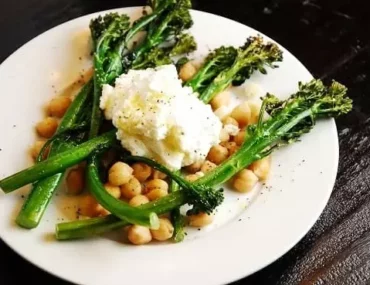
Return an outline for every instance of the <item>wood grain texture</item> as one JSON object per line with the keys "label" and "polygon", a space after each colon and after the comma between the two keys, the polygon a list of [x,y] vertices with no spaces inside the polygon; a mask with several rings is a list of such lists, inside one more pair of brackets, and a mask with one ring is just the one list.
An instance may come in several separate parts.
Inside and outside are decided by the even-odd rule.
{"label": "wood grain texture", "polygon": [[[278,41],[294,54],[315,76],[329,82],[333,78],[348,86],[350,95],[354,100],[354,111],[337,121],[340,143],[340,161],[336,185],[330,200],[320,218],[308,234],[290,251],[274,263],[253,275],[234,284],[275,284],[312,285],[331,284],[335,285],[370,284],[370,95],[370,21],[366,1],[360,0],[220,0],[193,0],[194,8],[228,17],[257,29]],[[16,5],[7,1],[0,1],[0,62],[18,47],[39,34],[63,22],[88,13],[124,6],[144,5],[145,1],[133,0],[120,1],[106,0],[61,0],[57,1],[39,0],[19,0]],[[0,285],[21,284],[22,276],[27,276],[28,281],[35,281],[39,284],[69,284],[44,272],[23,260],[4,244],[0,243],[1,257],[7,262],[0,269]],[[14,267],[18,273],[11,273]]]}

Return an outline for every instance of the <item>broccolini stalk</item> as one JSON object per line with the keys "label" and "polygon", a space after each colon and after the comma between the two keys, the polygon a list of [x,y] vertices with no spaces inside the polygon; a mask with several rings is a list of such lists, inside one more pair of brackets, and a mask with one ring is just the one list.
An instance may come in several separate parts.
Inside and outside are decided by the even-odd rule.
{"label": "broccolini stalk", "polygon": [[240,149],[216,168],[212,170],[195,182],[195,184],[217,185],[225,182],[232,178],[234,175],[255,161],[267,156],[280,147],[295,142],[304,134],[309,132],[314,126],[317,120],[323,118],[334,118],[347,113],[352,109],[352,100],[346,96],[347,88],[334,80],[328,88],[319,80],[313,80],[305,84],[299,83],[299,91],[291,96],[286,101],[281,101],[273,95],[268,94],[264,100],[260,118],[265,111],[269,113],[271,117],[265,121],[259,120],[257,126],[253,125],[248,128],[246,138]]}
{"label": "broccolini stalk", "polygon": [[194,207],[187,213],[192,214],[200,212],[204,212],[210,214],[223,202],[223,189],[216,190],[206,184],[198,184],[192,183],[184,179],[181,175],[171,171],[167,168],[160,164],[150,159],[144,157],[136,156],[124,156],[122,160],[129,162],[142,162],[164,173],[168,176],[178,184],[180,188],[184,189],[186,193],[188,203]]}
{"label": "broccolini stalk", "polygon": [[[193,25],[193,21],[190,14],[189,10],[191,7],[191,1],[187,0],[176,0],[173,4],[169,6],[167,10],[159,17],[149,25],[147,34],[145,39],[133,52],[133,53],[125,57],[124,62],[128,62],[133,61],[133,65],[139,64],[143,59],[144,55],[148,52],[153,48],[158,46],[172,39],[181,34],[184,30],[188,29]],[[159,3],[161,1],[155,1]]]}
{"label": "broccolini stalk", "polygon": [[[181,242],[183,241],[185,237],[185,233],[184,229],[185,225],[185,217],[181,215],[180,211],[180,207],[176,208],[171,211],[171,220],[174,227],[173,240],[176,242]],[[179,185],[173,180],[171,180],[170,187],[169,186],[170,193],[174,193],[179,191],[180,189]]]}
{"label": "broccolini stalk", "polygon": [[149,6],[151,7],[152,11],[151,13],[142,17],[135,21],[130,29],[126,35],[125,40],[126,46],[128,46],[130,40],[139,32],[147,28],[148,25],[155,20],[169,7],[175,3],[175,0],[160,0],[158,1],[149,1]]}
{"label": "broccolini stalk", "polygon": [[237,50],[233,47],[225,47],[221,47],[216,49],[207,56],[202,66],[198,71],[193,77],[193,78],[186,82],[186,86],[192,87],[193,91],[201,94],[213,80],[219,74],[226,69],[230,68],[233,64],[237,55]]}
{"label": "broccolini stalk", "polygon": [[102,117],[102,113],[99,107],[99,101],[103,85],[111,82],[122,73],[123,68],[121,58],[125,45],[125,36],[128,30],[130,24],[128,15],[120,15],[117,13],[110,13],[102,17],[100,16],[90,22],[90,29],[95,49],[94,52],[94,95],[91,119],[90,138],[95,137],[98,133]]}
{"label": "broccolini stalk", "polygon": [[100,136],[73,147],[69,146],[69,148],[61,152],[57,153],[49,158],[10,176],[0,180],[0,186],[5,193],[9,193],[30,183],[33,183],[49,177],[58,173],[61,173],[69,167],[79,163],[87,158],[96,151],[113,145],[116,140],[115,131],[110,131]]}
{"label": "broccolini stalk", "polygon": [[[131,28],[128,15],[120,15],[117,13],[109,13],[103,17],[99,16],[91,21],[90,26],[91,33],[94,45],[94,100],[91,121],[90,138],[94,137],[98,134],[100,125],[102,118],[102,113],[99,107],[99,101],[103,85],[112,83],[118,76],[132,67],[132,62],[124,59],[133,55],[130,53],[124,57],[124,53],[128,52],[127,48],[130,40],[140,31],[145,29],[149,26],[153,27],[153,22],[161,21],[161,17],[167,13],[174,4],[174,0],[163,0],[159,1],[150,1],[152,9],[152,13],[142,17],[136,21]],[[146,46],[148,48],[139,53],[143,56],[153,47],[155,47],[160,43]],[[180,28],[172,27],[175,22],[173,18],[169,25],[168,31],[172,31]],[[161,55],[151,55],[151,61],[154,57],[159,60]]]}
{"label": "broccolini stalk", "polygon": [[220,72],[200,95],[199,98],[206,103],[210,102],[215,95],[221,92],[233,83],[237,85],[243,83],[255,70],[259,70],[263,74],[267,73],[265,66],[275,68],[274,62],[282,61],[282,52],[276,44],[270,43],[264,44],[261,36],[248,38],[244,46],[240,47],[237,51],[236,57],[231,67],[224,69]]}
{"label": "broccolini stalk", "polygon": [[[102,234],[109,231],[121,228],[131,223],[127,221],[119,218],[113,215],[107,215],[109,216],[70,222],[60,223],[56,225],[56,238],[59,240],[65,240],[85,238],[96,235]],[[184,191],[177,191],[162,198],[137,207],[139,209],[153,212],[159,215],[164,214],[186,203],[186,199]]]}
{"label": "broccolini stalk", "polygon": [[[191,184],[196,185],[205,185],[209,186],[222,184],[227,181],[237,173],[255,161],[268,155],[283,145],[293,143],[299,139],[302,135],[309,132],[314,126],[318,119],[335,118],[351,111],[352,107],[352,100],[346,96],[346,87],[334,81],[329,87],[324,86],[320,80],[313,80],[305,84],[299,83],[299,91],[283,102],[271,95],[267,95],[264,101],[259,122],[256,126],[249,127],[245,141],[237,152],[216,168]],[[121,228],[123,222],[117,222],[113,217],[109,217],[91,222],[87,221],[80,221],[57,225],[57,233],[67,239],[77,237],[83,238],[102,233],[109,230]],[[262,121],[262,116],[266,110],[270,116],[266,121]],[[182,205],[188,202],[189,197],[185,195]],[[167,196],[173,195],[187,191],[182,190],[170,194]],[[159,204],[165,198],[157,200]],[[165,169],[159,169],[161,172]],[[145,163],[148,161],[141,160]],[[177,205],[174,209],[181,205]]]}
{"label": "broccolini stalk", "polygon": [[[45,179],[38,179],[37,183],[33,187],[29,195],[26,199],[21,209],[16,218],[16,223],[20,226],[26,228],[35,228],[39,223],[56,189],[60,183],[64,174],[64,170],[49,177],[45,177]],[[83,115],[85,106],[88,104],[88,100],[92,92],[92,87],[93,83],[91,79],[81,90],[72,103],[63,117],[59,125],[56,135],[60,134],[72,127],[79,119]],[[49,152],[49,157],[53,157],[62,151],[66,150],[71,147],[71,142],[57,140],[52,143]]]}
{"label": "broccolini stalk", "polygon": [[101,183],[98,171],[98,165],[97,158],[94,154],[89,161],[88,168],[88,174],[87,179],[90,191],[96,199],[102,206],[113,214],[121,219],[125,220],[130,223],[136,224],[152,228],[153,229],[159,229],[159,220],[158,216],[154,212],[146,210],[131,206],[125,202],[115,198],[108,193],[105,189]]}
{"label": "broccolini stalk", "polygon": [[189,53],[195,50],[196,46],[195,40],[194,40],[193,36],[187,34],[183,34],[178,37],[169,45],[164,48],[156,47],[152,48],[151,50],[144,54],[142,56],[140,61],[134,62],[131,68],[136,70],[140,69],[153,68],[159,66],[173,63],[171,57],[186,53]]}

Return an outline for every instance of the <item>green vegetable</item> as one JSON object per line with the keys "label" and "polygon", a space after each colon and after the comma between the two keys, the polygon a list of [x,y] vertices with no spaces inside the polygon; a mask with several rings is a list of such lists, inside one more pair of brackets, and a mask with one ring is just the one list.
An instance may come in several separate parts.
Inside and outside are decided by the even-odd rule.
{"label": "green vegetable", "polygon": [[91,154],[99,149],[103,149],[113,145],[116,140],[115,131],[110,131],[98,137],[85,142],[77,146],[71,147],[41,162],[3,179],[0,182],[0,186],[5,193],[11,192],[30,183],[43,179],[62,172],[68,168],[88,158]]}
{"label": "green vegetable", "polygon": [[155,47],[146,53],[142,55],[141,60],[133,63],[131,68],[136,70],[140,69],[153,68],[159,66],[173,63],[172,57],[185,53],[193,52],[196,46],[194,38],[190,35],[183,34],[176,38],[175,41],[165,47],[159,48],[161,47]]}
{"label": "green vegetable", "polygon": [[197,47],[197,45],[193,36],[189,34],[185,33],[183,33],[178,36],[177,36],[175,40],[175,44],[170,49],[169,56],[174,57],[172,56],[177,56],[183,54],[189,53],[195,51]]}
{"label": "green vegetable", "polygon": [[[149,25],[147,34],[144,40],[133,52],[133,53],[125,57],[124,62],[132,62],[134,66],[138,64],[145,59],[145,54],[153,48],[158,46],[180,35],[185,30],[190,28],[193,24],[193,22],[189,10],[191,7],[191,1],[185,0],[173,1],[173,4],[169,6],[165,13],[164,13]],[[155,5],[159,5],[159,1],[155,1]],[[185,40],[185,44],[189,47],[189,43]]]}
{"label": "green vegetable", "polygon": [[223,202],[223,189],[216,190],[206,184],[192,183],[184,179],[181,175],[171,171],[167,168],[160,164],[150,159],[144,157],[136,156],[124,156],[122,160],[129,162],[142,162],[163,173],[167,175],[179,185],[179,187],[185,190],[187,198],[187,203],[194,207],[188,211],[188,214],[194,214],[200,212],[204,212],[210,214]]}
{"label": "green vegetable", "polygon": [[131,206],[125,202],[115,198],[108,193],[103,186],[100,179],[98,171],[98,163],[95,155],[89,160],[88,169],[87,181],[91,193],[102,206],[114,215],[131,223],[149,227],[153,229],[159,229],[159,218],[155,213],[135,207]]}
{"label": "green vegetable", "polygon": [[[210,186],[222,184],[253,162],[268,155],[281,146],[295,142],[304,134],[309,132],[314,126],[318,119],[335,118],[349,112],[352,108],[352,100],[346,96],[347,89],[342,85],[334,81],[329,87],[324,86],[320,80],[313,80],[305,84],[299,83],[299,91],[291,96],[286,100],[282,101],[269,94],[264,100],[263,106],[258,124],[249,127],[245,141],[237,152],[216,168],[191,184],[196,185],[205,185]],[[123,226],[112,217],[103,220],[99,220],[94,224],[87,221],[72,222],[65,224],[60,224],[57,226],[58,234],[63,233],[63,239],[75,238],[74,233],[77,232],[77,237],[87,237],[97,233],[100,234],[108,230],[116,229]],[[171,178],[178,182],[177,175],[168,171],[159,165],[158,170],[170,175]],[[266,110],[270,116],[267,120],[263,121],[262,116]],[[186,193],[189,191],[182,190],[169,194],[168,196],[174,195],[180,193]],[[144,159],[139,160],[152,166],[156,165]],[[181,205],[187,203],[189,198],[187,194]],[[177,209],[180,205],[178,205],[169,210]],[[167,197],[158,200],[159,203]],[[187,188],[179,183],[182,188]]]}
{"label": "green vegetable", "polygon": [[[317,120],[323,118],[334,118],[347,113],[352,109],[352,100],[345,95],[347,91],[346,87],[335,81],[327,88],[320,80],[313,80],[305,84],[299,83],[299,91],[291,96],[286,101],[281,101],[273,95],[268,94],[264,100],[259,121],[257,125],[253,125],[248,128],[246,138],[244,142],[238,150],[230,157],[218,166],[196,181],[195,184],[219,185],[227,181],[240,171],[255,161],[263,158],[269,155],[275,150],[280,147],[297,141],[302,135],[309,132],[314,126]],[[261,120],[265,110],[270,114],[270,118],[265,121]]]}
{"label": "green vegetable", "polygon": [[139,61],[133,64],[131,69],[135,69],[137,70],[149,68],[152,68],[163,65],[171,64],[172,62],[171,58],[170,58],[168,53],[162,48],[155,47],[142,56],[141,61]]}
{"label": "green vegetable", "polygon": [[[204,91],[201,91],[199,98],[206,103],[210,102],[215,95],[221,92],[233,83],[236,85],[243,83],[255,70],[259,70],[263,74],[267,73],[265,66],[275,68],[274,62],[282,61],[282,52],[276,44],[270,43],[264,44],[262,37],[258,36],[256,37],[249,37],[244,45],[238,49],[236,57],[231,67],[227,68],[220,68],[221,72],[213,79],[212,83],[207,86]],[[230,51],[224,53],[231,56],[232,52],[230,48]],[[204,75],[208,75],[207,71]],[[199,79],[202,79],[202,74]]]}
{"label": "green vegetable", "polygon": [[161,0],[157,1],[149,1],[149,5],[152,9],[151,13],[142,17],[135,21],[130,29],[126,35],[125,42],[127,47],[128,45],[130,40],[139,32],[147,28],[148,25],[155,20],[169,7],[175,3],[175,1],[173,0]]}
{"label": "green vegetable", "polygon": [[153,12],[140,18],[130,27],[129,17],[125,14],[109,13],[103,17],[99,16],[90,22],[90,29],[92,38],[94,45],[94,97],[91,119],[90,138],[94,137],[98,134],[102,118],[102,113],[99,107],[99,102],[103,84],[110,84],[120,75],[131,67],[130,62],[124,61],[123,55],[129,53],[128,46],[131,39],[140,31],[146,29],[149,25],[163,14],[173,3],[173,1],[168,0],[162,1],[151,2]]}
{"label": "green vegetable", "polygon": [[[185,222],[185,217],[181,215],[180,211],[180,207],[176,208],[171,211],[171,220],[174,227],[173,241],[177,242],[181,242],[183,241],[185,237],[185,233],[184,229],[186,221]],[[180,189],[179,185],[173,180],[171,180],[170,187],[169,186],[170,193],[174,193],[179,191]]]}
{"label": "green vegetable", "polygon": [[130,25],[129,18],[127,15],[120,15],[117,13],[109,13],[102,17],[100,16],[94,19],[90,23],[90,29],[95,48],[94,53],[94,95],[91,119],[90,138],[95,137],[98,133],[102,118],[102,113],[99,107],[99,101],[103,85],[111,82],[122,73],[123,68],[121,60],[121,56],[126,46],[125,37]]}
{"label": "green vegetable", "polygon": [[[118,229],[130,224],[128,221],[120,219],[113,215],[109,215],[109,216],[77,221],[56,224],[56,238],[59,240],[66,240],[84,238],[104,233],[113,230]],[[158,200],[137,207],[137,209],[145,210],[153,212],[159,215],[164,214],[184,204],[186,199],[184,191],[177,191],[166,196]]]}
{"label": "green vegetable", "polygon": [[206,58],[202,66],[194,76],[191,80],[187,81],[185,85],[192,87],[194,92],[202,93],[207,87],[217,76],[219,74],[226,69],[230,68],[235,60],[237,54],[237,50],[233,47],[226,47],[222,46],[222,47],[216,49],[209,54]]}
{"label": "green vegetable", "polygon": [[[45,179],[37,179],[38,181],[33,187],[29,195],[26,199],[19,213],[16,218],[16,223],[20,226],[26,228],[32,228],[37,227],[56,189],[60,183],[64,174],[64,170],[60,172],[56,172],[52,177],[45,176]],[[56,135],[60,134],[71,128],[79,121],[85,110],[84,109],[88,103],[92,90],[92,80],[90,80],[81,90],[72,103],[63,117],[59,125]],[[51,145],[49,157],[53,157],[60,152],[66,150],[72,146],[72,142],[56,140]],[[7,190],[6,180],[5,179],[4,184],[0,183],[0,185],[7,193],[17,188],[11,188]],[[16,180],[10,180],[10,186],[14,186]]]}

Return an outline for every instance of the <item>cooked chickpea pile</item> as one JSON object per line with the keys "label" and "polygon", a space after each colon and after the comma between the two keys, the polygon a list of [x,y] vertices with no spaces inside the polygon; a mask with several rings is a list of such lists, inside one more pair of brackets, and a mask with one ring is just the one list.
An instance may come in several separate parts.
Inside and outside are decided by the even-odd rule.
{"label": "cooked chickpea pile", "polygon": [[[238,105],[229,113],[225,113],[224,108],[230,104],[230,92],[224,91],[216,96],[211,102],[211,105],[216,115],[218,115],[224,126],[220,134],[220,144],[212,147],[208,154],[207,159],[201,167],[201,171],[205,173],[211,170],[236,152],[243,143],[246,135],[246,127],[252,124],[257,124],[259,117],[260,107],[257,103],[245,101]],[[255,162],[246,169],[243,170],[233,177],[231,183],[234,189],[238,192],[246,193],[252,190],[259,181],[263,181],[267,179],[270,169],[270,158],[267,157]],[[231,128],[238,128],[237,133],[231,134],[226,130]]]}
{"label": "cooked chickpea pile", "polygon": [[[204,161],[197,162],[184,168],[186,174],[184,179],[194,182],[221,164],[236,152],[244,142],[248,125],[257,123],[259,117],[260,107],[257,103],[243,102],[237,106],[230,112],[225,112],[225,108],[231,103],[230,92],[226,91],[217,95],[210,103],[213,110],[222,122],[223,126],[220,135],[220,144],[212,147]],[[135,163],[131,165],[117,160],[108,170],[107,181],[103,184],[106,191],[115,198],[123,200],[133,207],[137,207],[166,196],[169,192],[169,182],[164,174],[143,163]],[[80,164],[70,170],[66,176],[66,194],[71,195],[80,195],[79,213],[83,216],[90,217],[104,216],[111,213],[102,207],[93,196],[85,192],[85,164]],[[71,103],[71,99],[67,97],[58,97],[50,101],[47,110],[48,116],[36,125],[36,130],[41,139],[34,144],[31,153],[35,160],[47,139],[51,138],[55,133],[58,127],[58,120],[63,117]],[[155,230],[138,225],[125,226],[125,231],[128,241],[135,245],[142,245],[154,241],[167,241],[174,235],[174,227],[167,217],[161,215],[159,228]],[[270,170],[270,158],[266,157],[254,163],[234,176],[230,182],[236,192],[246,193],[252,190],[258,182],[266,180]],[[213,222],[214,216],[204,213],[201,213],[187,217],[189,226],[198,228],[206,226]],[[189,61],[181,69],[179,73],[180,78],[184,81],[190,80],[196,72],[196,67]]]}
{"label": "cooked chickpea pile", "polygon": [[[58,127],[59,121],[65,114],[72,101],[70,97],[64,96],[57,96],[48,103],[47,110],[47,116],[41,121],[37,123],[35,127],[37,135],[39,136],[39,140],[36,141],[34,145],[31,149],[31,156],[36,159],[45,143],[47,139],[50,139],[55,133]],[[45,155],[47,156],[47,152]]]}

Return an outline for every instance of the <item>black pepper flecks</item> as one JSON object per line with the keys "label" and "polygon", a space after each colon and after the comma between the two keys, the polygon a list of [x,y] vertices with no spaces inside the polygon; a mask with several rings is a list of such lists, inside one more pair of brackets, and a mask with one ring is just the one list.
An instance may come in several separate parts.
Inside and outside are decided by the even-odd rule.
{"label": "black pepper flecks", "polygon": [[238,220],[239,222],[243,220],[241,219]]}
{"label": "black pepper flecks", "polygon": [[13,128],[17,127],[15,126],[17,125],[13,125]]}
{"label": "black pepper flecks", "polygon": [[199,231],[202,229],[198,228],[198,232]]}

